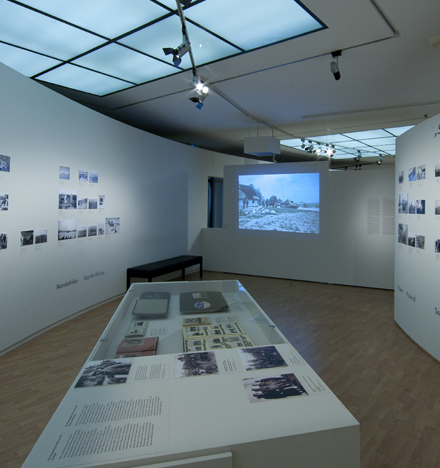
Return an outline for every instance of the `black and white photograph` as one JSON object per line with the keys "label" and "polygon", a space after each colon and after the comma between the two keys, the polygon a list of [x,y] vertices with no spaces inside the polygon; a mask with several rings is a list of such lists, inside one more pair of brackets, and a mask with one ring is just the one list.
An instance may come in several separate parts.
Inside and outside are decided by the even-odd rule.
{"label": "black and white photograph", "polygon": [[398,226],[398,243],[400,243],[406,245],[408,244],[408,225],[406,224],[399,223]]}
{"label": "black and white photograph", "polygon": [[92,183],[98,183],[98,172],[93,171],[89,171],[89,182]]}
{"label": "black and white photograph", "polygon": [[440,199],[435,199],[435,215],[440,215]]}
{"label": "black and white photograph", "polygon": [[91,237],[96,236],[97,234],[97,225],[95,224],[88,226],[88,236]]}
{"label": "black and white photograph", "polygon": [[87,226],[85,225],[79,225],[77,229],[77,238],[82,238],[87,237]]}
{"label": "black and white photograph", "polygon": [[410,247],[414,247],[415,249],[416,241],[416,234],[412,232],[409,232],[408,235],[408,246]]}
{"label": "black and white photograph", "polygon": [[440,253],[440,238],[436,238],[435,241],[435,253]]}
{"label": "black and white photograph", "polygon": [[408,213],[411,214],[415,214],[416,212],[416,200],[409,200],[408,207]]}
{"label": "black and white photograph", "polygon": [[246,378],[241,380],[247,395],[251,403],[260,402],[271,400],[304,396],[308,396],[308,394],[304,387],[293,373],[283,374],[266,377]]}
{"label": "black and white photograph", "polygon": [[59,179],[68,180],[70,180],[70,167],[62,166],[60,166],[59,169]]}
{"label": "black and white photograph", "polygon": [[104,235],[105,233],[105,224],[104,220],[99,220],[98,223],[98,235]]}
{"label": "black and white photograph", "polygon": [[67,189],[62,188],[64,189],[59,189],[59,208],[60,210],[69,209],[76,209],[77,207],[77,190]]}
{"label": "black and white photograph", "polygon": [[120,219],[119,217],[115,217],[113,218],[105,218],[105,234],[116,234],[120,232]]}
{"label": "black and white photograph", "polygon": [[424,250],[425,248],[425,235],[423,234],[417,234],[416,237],[416,248]]}
{"label": "black and white photograph", "polygon": [[88,208],[92,210],[98,208],[98,199],[96,198],[89,198]]}
{"label": "black and white photograph", "polygon": [[84,170],[80,169],[78,178],[79,182],[87,182],[89,179],[89,174],[87,170]]}
{"label": "black and white photograph", "polygon": [[0,250],[4,250],[7,249],[7,233],[0,233]]}
{"label": "black and white photograph", "polygon": [[98,208],[100,209],[104,209],[105,207],[105,195],[98,195]]}
{"label": "black and white photograph", "polygon": [[78,209],[87,209],[88,207],[88,198],[86,198],[80,197],[82,198],[78,198],[78,202],[77,205]]}
{"label": "black and white photograph", "polygon": [[417,171],[416,176],[417,180],[425,180],[426,178],[426,164],[421,165],[417,166]]}
{"label": "black and white photograph", "polygon": [[416,200],[416,213],[420,215],[424,215],[425,213],[425,200]]}
{"label": "black and white photograph", "polygon": [[2,155],[0,155],[0,171],[3,172],[10,172],[10,156]]}
{"label": "black and white photograph", "polygon": [[60,241],[64,240],[75,239],[76,237],[76,219],[64,219],[58,221],[58,240]]}
{"label": "black and white photograph", "polygon": [[47,229],[36,229],[35,232],[35,244],[40,244],[47,243]]}
{"label": "black and white photograph", "polygon": [[403,171],[399,171],[398,176],[398,180],[399,184],[402,184],[404,181],[404,171],[402,170]]}
{"label": "black and white photograph", "polygon": [[409,182],[417,181],[416,180],[416,167],[410,167],[408,171],[408,178]]}
{"label": "black and white photograph", "polygon": [[74,388],[98,386],[102,386],[126,383],[133,361],[133,359],[116,359],[112,360],[108,360],[93,362],[86,368],[76,384]]}
{"label": "black and white photograph", "polygon": [[240,356],[246,370],[252,370],[287,366],[287,364],[278,351],[275,346],[264,346],[260,347],[256,347],[239,349]]}
{"label": "black and white photograph", "polygon": [[188,377],[219,374],[219,370],[214,352],[210,351],[203,351],[205,352],[181,354],[175,355],[174,366],[174,378]]}
{"label": "black and white photograph", "polygon": [[440,177],[440,161],[437,161],[435,164],[435,177]]}
{"label": "black and white photograph", "polygon": [[409,213],[408,212],[408,193],[401,193],[400,195],[399,193],[398,206],[398,213],[405,214]]}
{"label": "black and white photograph", "polygon": [[26,231],[21,231],[20,238],[20,245],[23,246],[33,245],[34,243],[34,230],[24,230]]}
{"label": "black and white photograph", "polygon": [[0,194],[0,211],[8,211],[9,207],[9,195],[7,194]]}

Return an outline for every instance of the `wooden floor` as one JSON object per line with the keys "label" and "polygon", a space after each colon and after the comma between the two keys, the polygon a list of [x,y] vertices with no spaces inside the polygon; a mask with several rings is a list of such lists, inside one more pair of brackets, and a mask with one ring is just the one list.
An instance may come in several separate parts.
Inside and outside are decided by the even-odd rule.
{"label": "wooden floor", "polygon": [[[389,291],[247,276],[205,272],[203,280],[238,279],[302,355],[361,424],[361,468],[440,468],[440,364],[411,341],[393,321],[393,292]],[[88,356],[120,301],[115,300],[55,328],[0,357],[0,466],[12,468],[20,467]],[[198,280],[198,274],[187,275],[187,280]]]}

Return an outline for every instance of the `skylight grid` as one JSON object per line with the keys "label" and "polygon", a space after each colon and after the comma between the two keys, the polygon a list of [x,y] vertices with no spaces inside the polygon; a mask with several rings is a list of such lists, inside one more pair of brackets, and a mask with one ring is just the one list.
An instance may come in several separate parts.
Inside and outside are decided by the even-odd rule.
{"label": "skylight grid", "polygon": [[[119,78],[132,82],[123,84],[122,89],[162,78],[192,67],[188,56],[184,57],[179,67],[174,67],[171,58],[163,54],[163,47],[176,48],[182,41],[182,30],[175,0],[62,0],[0,0],[0,61],[29,77],[45,81],[79,90],[87,89],[100,97],[105,95],[109,89],[118,88],[117,81],[109,86],[109,78]],[[184,9],[194,60],[199,66],[325,28],[324,24],[293,0],[239,0],[225,0],[219,1],[208,0],[194,2]],[[66,74],[68,69],[74,71],[74,76],[81,74],[76,67],[67,67],[70,62],[88,69],[86,82],[93,81],[93,86],[75,85],[76,80],[68,80]],[[134,53],[118,52],[113,55],[109,51],[116,51],[114,41],[131,49]],[[96,84],[100,75],[105,76],[102,89]],[[148,62],[149,71],[140,72],[139,68]],[[33,66],[25,66],[26,56],[33,62]],[[58,66],[63,70],[56,73],[54,68]],[[55,82],[57,75],[61,79],[60,83]],[[131,66],[139,69],[128,71]]]}

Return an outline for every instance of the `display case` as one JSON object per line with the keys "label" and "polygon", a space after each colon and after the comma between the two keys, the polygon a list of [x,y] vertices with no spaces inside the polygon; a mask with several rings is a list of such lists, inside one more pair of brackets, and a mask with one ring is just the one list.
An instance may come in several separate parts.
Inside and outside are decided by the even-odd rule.
{"label": "display case", "polygon": [[[139,283],[132,284],[87,361],[23,466],[29,467],[162,467],[250,468],[256,466],[335,468],[355,468],[360,466],[359,424],[293,347],[238,281],[202,281],[195,282]],[[144,356],[128,353],[121,355],[121,343],[132,338],[126,333],[138,325],[145,326],[133,342],[149,339],[156,342],[154,353]],[[166,313],[157,318],[147,318],[132,313],[139,310],[140,300],[151,295],[170,297]],[[181,312],[180,299],[182,293],[190,293],[197,301],[197,313]],[[228,306],[219,312],[210,312],[210,293],[219,293]]]}

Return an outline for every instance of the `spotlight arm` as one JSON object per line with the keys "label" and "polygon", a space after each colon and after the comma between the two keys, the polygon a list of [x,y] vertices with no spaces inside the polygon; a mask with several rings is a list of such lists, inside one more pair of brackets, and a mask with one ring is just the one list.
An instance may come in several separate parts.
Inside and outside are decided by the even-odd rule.
{"label": "spotlight arm", "polygon": [[179,1],[180,0],[175,0],[176,2],[178,13],[181,21],[182,27],[182,33],[184,40],[184,42],[188,42],[189,46],[189,50],[188,52],[190,57],[192,68],[193,75],[197,76],[197,72],[195,63],[194,58],[192,52],[191,44],[189,38],[186,26],[186,23],[182,7]]}

